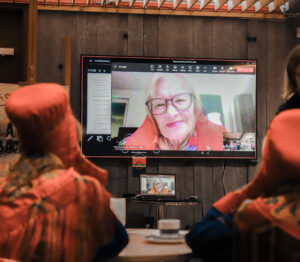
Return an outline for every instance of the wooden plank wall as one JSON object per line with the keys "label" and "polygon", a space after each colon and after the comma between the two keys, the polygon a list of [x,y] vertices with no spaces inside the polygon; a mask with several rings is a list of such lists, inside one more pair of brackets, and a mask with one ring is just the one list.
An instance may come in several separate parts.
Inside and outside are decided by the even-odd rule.
{"label": "wooden plank wall", "polygon": [[[38,51],[38,81],[53,81],[63,84],[63,71],[59,65],[64,63],[64,34],[71,34],[72,44],[71,91],[71,103],[75,116],[80,119],[80,54],[125,55],[150,56],[161,56],[258,59],[257,98],[257,111],[258,147],[259,149],[268,125],[281,102],[280,93],[284,63],[288,53],[296,44],[295,30],[294,23],[287,21],[275,21],[215,18],[159,16],[142,15],[55,12],[39,11]],[[168,172],[177,174],[178,184],[178,197],[199,196],[204,205],[196,207],[169,207],[165,209],[165,216],[169,218],[174,217],[182,219],[182,229],[197,222],[213,203],[228,191],[233,190],[250,181],[255,174],[258,165],[250,165],[244,161],[220,160],[204,160],[180,159],[175,161],[170,159],[148,159],[147,164],[147,172]],[[109,170],[107,189],[115,195],[120,196],[124,193],[138,193],[139,179],[132,177],[131,161],[127,159],[120,160],[110,159],[95,159],[95,163]],[[145,216],[156,216],[155,208],[148,205],[128,204],[128,226],[141,226]],[[247,36],[256,37],[256,42],[250,42],[246,40]],[[260,151],[256,162],[260,163]]]}

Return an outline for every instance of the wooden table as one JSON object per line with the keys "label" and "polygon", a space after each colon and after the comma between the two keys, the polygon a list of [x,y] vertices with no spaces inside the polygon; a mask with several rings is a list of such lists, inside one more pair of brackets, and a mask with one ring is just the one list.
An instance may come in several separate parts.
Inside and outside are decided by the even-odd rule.
{"label": "wooden table", "polygon": [[[129,236],[129,243],[121,252],[117,257],[110,261],[140,261],[138,262],[147,261],[175,261],[182,262],[188,260],[192,252],[192,250],[187,246],[185,242],[169,244],[163,243],[150,243],[144,239],[145,236],[150,235],[159,234],[159,230],[155,229],[127,229]],[[181,235],[186,233],[189,231],[180,231]]]}

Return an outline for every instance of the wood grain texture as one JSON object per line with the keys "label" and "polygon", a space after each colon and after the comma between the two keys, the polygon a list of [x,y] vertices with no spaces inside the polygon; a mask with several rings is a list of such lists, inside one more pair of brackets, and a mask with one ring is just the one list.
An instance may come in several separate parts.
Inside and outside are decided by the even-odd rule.
{"label": "wood grain texture", "polygon": [[128,15],[109,14],[109,15],[105,14],[101,14],[97,16],[97,54],[108,55],[127,55],[128,51],[128,42],[126,37],[124,34],[128,34]]}
{"label": "wood grain texture", "polygon": [[213,57],[213,23],[214,19],[210,18],[194,18],[193,25],[193,32],[194,38],[193,36],[194,41],[193,52],[194,57],[205,58],[209,58]]}
{"label": "wood grain texture", "polygon": [[110,159],[91,159],[94,163],[102,168],[106,169],[108,172],[108,177],[106,185],[107,190],[115,197],[122,197],[124,193],[128,193],[127,186],[127,182],[129,174],[128,173],[128,159],[124,159],[118,160],[118,165],[115,165],[115,161],[113,161]]}
{"label": "wood grain texture", "polygon": [[256,173],[260,165],[261,159],[261,152],[262,142],[267,130],[267,117],[266,119],[268,109],[267,102],[267,74],[262,72],[266,72],[268,67],[267,54],[266,52],[267,48],[267,38],[266,33],[267,27],[265,21],[247,21],[247,36],[256,37],[256,42],[248,42],[247,47],[248,59],[257,59],[257,70],[258,70],[256,86],[257,95],[256,112],[257,143],[257,166],[248,166],[248,182],[252,180]]}
{"label": "wood grain texture", "polygon": [[70,87],[71,79],[71,37],[70,35],[66,35],[65,38],[65,57],[64,80],[64,85]]}
{"label": "wood grain texture", "polygon": [[225,166],[222,172],[223,176],[222,178],[222,182],[223,188],[225,193],[236,190],[242,186],[246,185],[248,181],[247,180],[247,167],[248,163],[247,162],[243,163],[244,162],[229,161],[225,161]]}
{"label": "wood grain texture", "polygon": [[[56,82],[62,84],[64,83],[64,74],[63,70],[59,69],[58,65],[64,63],[64,32],[63,28],[65,20],[61,13],[54,13],[42,12],[44,13],[39,15],[38,38],[38,57],[37,64],[38,68],[37,81],[40,82]],[[47,30],[43,29],[47,27]],[[60,30],[57,29],[60,28]]]}
{"label": "wood grain texture", "polygon": [[132,56],[143,56],[143,16],[141,15],[128,15],[128,51],[127,55]]}
{"label": "wood grain texture", "polygon": [[80,75],[78,72],[80,72],[80,56],[83,54],[94,54],[96,49],[96,32],[97,27],[96,25],[97,21],[97,17],[94,13],[87,16],[80,14],[77,16],[72,16],[72,14],[67,14],[63,16],[65,19],[64,23],[69,25],[65,30],[66,33],[71,32],[71,36],[72,40],[71,45],[72,45],[71,56],[72,63],[71,74],[71,84],[70,89],[71,103],[75,116],[80,120],[80,104],[81,106],[80,92],[81,88]]}
{"label": "wood grain texture", "polygon": [[[133,55],[210,58],[242,58],[257,59],[258,63],[257,96],[257,106],[258,152],[268,125],[281,101],[280,94],[282,69],[288,52],[297,42],[294,33],[293,25],[287,21],[282,22],[259,20],[242,20],[218,18],[186,17],[114,14],[78,13],[67,13],[39,11],[38,54],[38,81],[51,81],[63,83],[63,72],[57,68],[58,63],[63,63],[64,55],[64,37],[67,32],[72,37],[71,102],[72,108],[76,116],[80,116],[80,54],[86,53],[91,54]],[[223,160],[163,159],[147,159],[147,172],[176,173],[178,185],[178,197],[199,196],[203,203],[203,212],[201,207],[169,207],[165,209],[165,217],[175,217],[181,219],[183,228],[200,220],[202,214],[206,212],[214,202],[224,195],[227,191],[234,190],[253,178],[259,165],[261,155],[258,153],[258,166],[250,166],[243,162],[226,160],[226,164]],[[96,159],[96,164],[107,169],[109,173],[107,188],[113,195],[120,196],[124,193],[137,193],[139,189],[139,179],[132,176],[132,170],[131,159]],[[145,216],[156,216],[155,207],[141,204],[128,204],[128,214],[129,226],[145,226]],[[246,36],[256,37],[256,42],[247,42]],[[128,39],[124,39],[124,34],[128,34]]]}
{"label": "wood grain texture", "polygon": [[193,21],[193,17],[183,17],[179,19],[173,16],[158,16],[158,37],[159,41],[158,44],[159,52],[159,56],[166,57],[170,56],[173,57],[193,57],[193,26],[192,28]]}
{"label": "wood grain texture", "polygon": [[241,59],[246,58],[246,21],[240,20],[242,21],[231,19],[217,19],[219,20],[214,20],[213,25],[213,56],[216,58],[222,58],[233,59],[231,58]]}
{"label": "wood grain texture", "polygon": [[194,171],[194,195],[196,195],[201,199],[204,213],[205,214],[213,203],[214,201],[214,190],[213,177],[214,167],[213,169],[214,162],[209,160],[199,160],[195,162]]}
{"label": "wood grain texture", "polygon": [[268,95],[267,100],[268,107],[267,118],[267,122],[270,123],[278,109],[278,105],[282,103],[281,94],[281,90],[283,83],[283,78],[289,52],[295,45],[295,35],[291,33],[288,29],[288,27],[293,25],[291,23],[267,22],[267,32],[266,30],[267,38],[267,57],[268,63],[267,72],[268,78],[267,91]]}
{"label": "wood grain texture", "polygon": [[143,52],[145,56],[158,56],[158,16],[144,16],[143,19],[143,36],[144,48]]}

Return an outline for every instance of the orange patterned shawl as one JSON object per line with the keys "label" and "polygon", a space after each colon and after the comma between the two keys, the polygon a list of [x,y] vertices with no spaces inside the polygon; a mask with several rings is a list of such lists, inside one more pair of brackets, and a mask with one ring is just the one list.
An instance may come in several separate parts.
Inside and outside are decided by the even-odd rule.
{"label": "orange patterned shawl", "polygon": [[43,261],[47,262],[68,261],[76,262],[89,261],[94,257],[99,246],[108,244],[113,238],[116,219],[109,207],[109,195],[97,179],[87,176],[81,176],[72,168],[64,171],[62,162],[52,153],[41,157],[30,158],[23,156],[14,164],[0,167],[0,219],[1,223],[0,230],[0,257],[4,257],[24,261]]}

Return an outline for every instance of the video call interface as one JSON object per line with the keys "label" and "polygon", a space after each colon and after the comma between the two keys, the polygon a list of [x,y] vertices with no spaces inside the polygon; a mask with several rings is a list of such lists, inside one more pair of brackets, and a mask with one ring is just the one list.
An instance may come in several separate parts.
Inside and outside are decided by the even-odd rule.
{"label": "video call interface", "polygon": [[144,196],[161,195],[170,196],[174,196],[175,198],[175,175],[158,175],[152,174],[154,175],[146,174],[148,175],[142,174],[140,176],[140,194]]}
{"label": "video call interface", "polygon": [[82,154],[87,157],[131,157],[138,153],[151,157],[239,158],[248,159],[256,159],[256,60],[226,60],[200,59],[129,57],[93,56],[81,55],[82,117]]}

